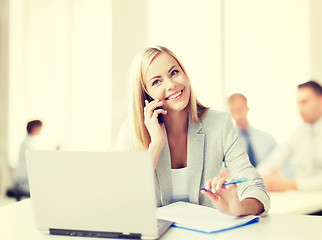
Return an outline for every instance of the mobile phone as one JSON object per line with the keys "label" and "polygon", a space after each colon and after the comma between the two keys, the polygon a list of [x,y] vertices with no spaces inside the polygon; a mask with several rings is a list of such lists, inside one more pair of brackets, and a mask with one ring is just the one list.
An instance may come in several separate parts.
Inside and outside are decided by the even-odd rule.
{"label": "mobile phone", "polygon": [[[161,114],[158,114],[158,120],[160,124],[164,123],[164,118],[163,114],[159,113]],[[149,95],[149,94],[145,93],[146,97],[146,99],[150,102],[155,100]],[[153,110],[159,109],[163,109],[161,106],[156,108]]]}

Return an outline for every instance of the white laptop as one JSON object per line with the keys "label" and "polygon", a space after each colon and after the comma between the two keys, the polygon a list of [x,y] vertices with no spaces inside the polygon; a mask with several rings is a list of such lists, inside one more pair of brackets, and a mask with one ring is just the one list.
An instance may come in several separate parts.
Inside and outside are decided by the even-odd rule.
{"label": "white laptop", "polygon": [[158,239],[173,223],[156,219],[156,202],[152,156],[147,152],[81,152],[59,151],[41,151],[31,150],[26,152],[27,165],[33,211],[37,228],[55,235],[61,235],[95,237],[143,239]]}

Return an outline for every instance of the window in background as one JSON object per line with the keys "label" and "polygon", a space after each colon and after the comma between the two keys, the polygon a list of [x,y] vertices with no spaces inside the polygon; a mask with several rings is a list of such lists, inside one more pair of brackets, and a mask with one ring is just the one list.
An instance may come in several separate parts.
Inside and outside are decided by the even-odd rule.
{"label": "window in background", "polygon": [[296,98],[297,84],[309,80],[309,18],[309,3],[302,0],[289,0],[285,1],[271,0],[256,1],[250,0],[227,0],[224,7],[225,21],[224,25],[225,31],[225,77],[226,91],[224,95],[228,96],[236,92],[242,93],[248,98],[250,110],[249,119],[254,126],[262,130],[270,133],[281,143],[287,140],[290,135],[301,120],[297,111]]}
{"label": "window in background", "polygon": [[245,94],[249,100],[250,111],[249,118],[253,125],[274,135],[279,143],[285,141],[299,122],[300,118],[297,112],[296,99],[297,84],[309,80],[309,58],[310,54],[309,41],[309,2],[304,0],[289,0],[285,1],[271,0],[256,1],[250,0],[204,1],[200,2],[190,1],[182,1],[167,1],[149,0],[148,40],[149,44],[165,45],[174,51],[182,61],[186,68],[199,98],[205,104],[220,110],[226,110],[226,100],[229,95],[238,92]]}
{"label": "window in background", "polygon": [[217,109],[222,109],[223,103],[222,66],[221,61],[222,54],[221,41],[221,1],[217,1],[207,0],[199,2],[195,1],[175,1],[167,0],[163,1],[155,0],[150,0],[148,8],[148,41],[149,45],[162,45],[167,47],[175,53],[182,62],[186,69],[199,100],[207,106],[211,106]]}
{"label": "window in background", "polygon": [[9,100],[9,163],[14,166],[16,162],[19,146],[25,135],[25,124],[32,119],[41,119],[44,123],[42,135],[47,147],[52,149],[57,148],[64,149],[101,151],[106,150],[109,143],[110,123],[109,113],[111,101],[110,97],[111,73],[111,2],[104,0],[91,1],[87,0],[68,1],[64,0],[25,0],[10,1],[10,57]]}

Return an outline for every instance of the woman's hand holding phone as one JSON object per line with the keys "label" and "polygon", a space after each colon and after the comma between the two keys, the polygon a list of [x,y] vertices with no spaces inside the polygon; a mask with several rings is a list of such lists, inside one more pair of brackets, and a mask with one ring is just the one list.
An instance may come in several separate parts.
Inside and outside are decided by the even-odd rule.
{"label": "woman's hand holding phone", "polygon": [[160,144],[164,145],[166,138],[166,133],[165,129],[163,125],[159,123],[158,119],[158,115],[161,114],[167,114],[167,111],[163,109],[155,109],[158,107],[162,107],[163,104],[162,101],[156,100],[149,102],[145,99],[144,118],[144,122],[149,132],[151,139],[151,143]]}
{"label": "woman's hand holding phone", "polygon": [[155,158],[154,165],[156,168],[157,161],[164,145],[167,137],[165,127],[161,124],[159,123],[158,119],[158,115],[161,114],[167,115],[167,111],[163,109],[157,109],[155,108],[160,107],[163,105],[162,101],[156,100],[150,102],[147,100],[145,100],[144,115],[144,120],[145,126],[146,126],[151,138],[151,142],[149,147],[149,151],[151,151]]}

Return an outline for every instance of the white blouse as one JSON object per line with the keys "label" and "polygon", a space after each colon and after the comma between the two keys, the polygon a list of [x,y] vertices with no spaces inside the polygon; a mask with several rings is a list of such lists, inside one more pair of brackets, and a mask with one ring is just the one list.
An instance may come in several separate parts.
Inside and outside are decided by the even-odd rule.
{"label": "white blouse", "polygon": [[188,192],[188,180],[187,167],[183,168],[177,169],[171,169],[172,181],[172,191],[173,189],[172,196],[172,201],[175,202],[180,201],[184,201],[188,202],[189,201]]}

